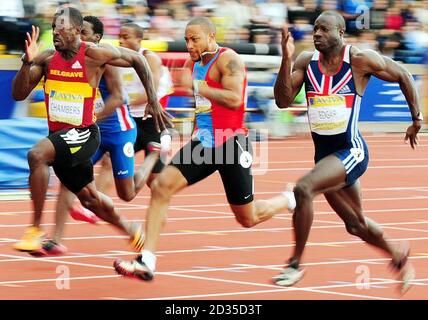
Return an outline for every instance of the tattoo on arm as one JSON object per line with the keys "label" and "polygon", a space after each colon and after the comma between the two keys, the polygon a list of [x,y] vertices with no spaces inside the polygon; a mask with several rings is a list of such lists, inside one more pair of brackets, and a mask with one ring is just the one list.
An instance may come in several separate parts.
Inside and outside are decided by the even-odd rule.
{"label": "tattoo on arm", "polygon": [[237,74],[240,70],[238,62],[235,60],[230,60],[226,66],[232,75],[233,75]]}

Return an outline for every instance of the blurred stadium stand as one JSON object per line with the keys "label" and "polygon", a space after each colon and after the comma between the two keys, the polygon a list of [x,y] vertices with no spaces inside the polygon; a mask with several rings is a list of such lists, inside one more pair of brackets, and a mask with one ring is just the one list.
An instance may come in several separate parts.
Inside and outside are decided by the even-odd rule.
{"label": "blurred stadium stand", "polygon": [[[304,50],[313,50],[312,37],[313,22],[321,11],[328,9],[338,9],[346,19],[349,31],[345,38],[347,42],[363,49],[372,49],[403,63],[415,77],[423,103],[424,113],[428,115],[428,87],[426,66],[428,62],[428,0],[264,0],[214,0],[209,2],[202,0],[73,0],[67,1],[45,0],[5,0],[0,4],[0,114],[0,128],[16,124],[16,128],[25,131],[22,121],[28,122],[33,131],[38,130],[37,134],[26,136],[35,141],[45,132],[38,119],[34,122],[28,117],[45,117],[42,87],[38,86],[26,101],[17,104],[11,97],[11,80],[21,64],[19,57],[23,52],[25,33],[31,29],[31,23],[40,26],[45,48],[51,46],[51,18],[59,4],[69,3],[81,9],[84,15],[98,15],[106,25],[104,40],[117,45],[117,36],[121,23],[133,21],[145,28],[145,38],[141,45],[158,53],[167,67],[172,68],[181,68],[187,55],[183,38],[185,25],[192,17],[201,15],[211,17],[217,28],[217,39],[219,43],[232,48],[242,55],[249,72],[249,77],[246,122],[250,128],[269,128],[270,137],[283,138],[298,132],[308,132],[303,89],[295,100],[295,107],[290,110],[278,110],[274,102],[272,88],[280,62],[280,28],[283,22],[287,22],[295,40],[296,54]],[[403,131],[410,118],[406,102],[397,84],[389,84],[374,78],[370,82],[363,101],[360,118],[362,131]],[[191,127],[179,123],[193,118],[193,100],[176,87],[167,107],[179,120],[177,127],[188,133]],[[6,147],[15,143],[13,138],[1,135],[2,145]],[[362,29],[355,29],[357,19],[365,23]],[[23,157],[18,170],[23,177],[22,168],[26,162]],[[364,13],[368,13],[369,20],[363,21]],[[30,148],[31,143],[28,139],[25,148]],[[0,165],[0,172],[6,169]],[[257,135],[256,139],[266,139]],[[7,155],[8,150],[0,150]]]}

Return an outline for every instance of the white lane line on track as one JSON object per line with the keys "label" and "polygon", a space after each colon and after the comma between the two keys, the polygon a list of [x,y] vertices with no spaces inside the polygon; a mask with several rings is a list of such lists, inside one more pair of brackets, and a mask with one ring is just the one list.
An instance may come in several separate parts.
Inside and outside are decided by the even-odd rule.
{"label": "white lane line on track", "polygon": [[[199,269],[191,269],[157,272],[156,275],[181,274],[187,274],[211,272],[228,272],[240,270],[242,271],[255,269],[270,270],[275,270],[279,271],[283,269],[284,264],[265,265],[241,265],[233,264],[233,267],[207,267],[203,270]],[[302,266],[308,267],[311,266],[328,266],[346,264],[371,264],[376,265],[389,263],[390,259],[384,258],[372,258],[370,259],[354,259],[350,260],[342,259],[317,262],[312,262],[302,263]],[[10,255],[0,254],[0,256],[15,258],[8,261],[35,261],[40,262],[76,265],[74,264],[60,259],[65,257],[47,258],[39,259],[41,258],[25,257]],[[112,267],[98,264],[86,264],[83,266],[104,269],[112,269]],[[107,256],[111,257],[112,254],[100,254],[96,255],[91,255],[81,256],[81,258],[95,258],[93,257],[103,258]],[[423,260],[428,259],[428,255],[409,256],[409,260]],[[115,256],[121,256],[136,255],[132,252],[121,252],[114,253]]]}
{"label": "white lane line on track", "polygon": [[[40,258],[36,258],[29,256],[21,256],[5,254],[0,254],[0,257],[11,258],[13,259],[6,259],[0,260],[0,263],[5,262],[30,261],[37,261],[61,263],[67,263],[66,259],[93,258],[101,258],[123,256],[135,256],[136,253],[131,251],[111,251],[111,253],[95,254],[86,254]],[[267,249],[293,247],[293,244],[283,244],[279,245],[254,246],[236,247],[228,247],[224,246],[220,247],[214,246],[197,249],[164,250],[156,252],[157,256],[161,256],[166,254],[189,253],[202,252],[204,253],[216,251],[231,251],[248,250]],[[306,245],[309,246],[324,246],[344,244],[364,244],[364,242],[358,240],[356,241],[330,242],[311,242]],[[411,241],[428,240],[428,238],[401,238],[399,239],[391,238],[390,241]],[[358,261],[390,261],[387,259],[368,259],[364,260],[345,260],[353,262]],[[428,255],[411,256],[410,259],[427,259]],[[329,264],[344,263],[343,259],[338,261],[323,263],[324,264]],[[91,264],[87,264],[87,266],[91,266]]]}
{"label": "white lane line on track", "polygon": [[[408,186],[404,187],[390,187],[368,188],[363,188],[363,193],[370,191],[412,191],[416,190],[423,191],[428,191],[428,186],[413,186],[415,187]],[[211,196],[225,196],[224,192],[219,193],[202,193],[180,194],[174,195],[174,198],[208,197]],[[137,206],[148,207],[143,205],[138,205],[124,202],[116,196],[112,196],[111,199],[119,201],[114,204],[117,205],[124,205]],[[136,201],[139,199],[150,199],[150,195],[140,195],[135,196],[134,200]],[[255,194],[278,194],[279,191],[267,191],[265,192],[258,192]],[[31,212],[31,211],[12,211],[8,213],[16,214]],[[7,201],[10,203],[17,202],[28,202],[28,200],[15,200],[11,201]],[[57,202],[56,198],[51,199],[46,199],[45,202]],[[278,181],[278,183],[283,183],[285,188],[287,181]],[[53,210],[45,210],[45,212],[53,212]]]}
{"label": "white lane line on track", "polygon": [[[349,288],[356,287],[359,283],[350,283],[352,284],[334,285],[321,286],[307,287],[296,287],[280,288],[277,286],[271,285],[278,289],[268,290],[246,291],[231,292],[225,293],[204,294],[181,296],[158,297],[150,298],[144,298],[138,300],[163,300],[186,299],[193,299],[213,297],[221,297],[239,295],[264,294],[262,293],[276,293],[297,291],[323,293],[342,295],[352,295],[352,294],[336,292],[329,292],[322,289],[330,289]],[[398,284],[400,281],[392,280],[387,281],[389,282],[384,281],[376,282],[371,282],[365,283],[370,286],[373,285]],[[394,300],[394,299],[383,297],[367,296],[364,298],[375,299]],[[428,278],[414,279],[412,283],[424,282],[428,281]],[[212,279],[213,282],[220,279]],[[360,298],[364,295],[358,295]]]}
{"label": "white lane line on track", "polygon": [[[258,227],[248,229],[244,228],[234,229],[212,230],[182,230],[178,232],[161,233],[161,236],[175,236],[198,235],[218,235],[240,233],[267,232],[275,232],[290,231],[294,229],[291,227],[286,227],[264,228]],[[428,224],[428,221],[416,221],[414,222],[404,222],[382,223],[378,223],[378,225],[385,228],[409,231],[428,232],[428,228],[426,229],[403,228],[395,227],[393,226],[408,225],[423,225]],[[63,240],[67,241],[74,240],[113,239],[127,239],[129,236],[105,234],[107,235],[86,236],[64,237]],[[318,229],[345,228],[344,223],[337,221],[316,220],[313,222],[320,223],[324,223],[329,224],[319,226],[315,225],[310,228],[312,229]],[[12,243],[18,241],[18,239],[4,238],[0,239],[0,243]],[[277,217],[277,219],[284,219],[291,220],[291,217]]]}
{"label": "white lane line on track", "polygon": [[[372,299],[389,299],[389,298],[366,295],[358,295],[350,293],[345,293],[323,290],[321,289],[333,289],[351,287],[357,286],[357,283],[309,287],[301,287],[281,288],[274,285],[223,279],[188,275],[184,274],[187,271],[179,271],[177,272],[160,272],[156,275],[181,277],[190,278],[198,280],[203,280],[219,282],[224,282],[245,285],[259,286],[275,288],[275,290],[249,291],[242,291],[234,293],[220,293],[201,295],[180,296],[170,297],[143,298],[144,300],[157,299],[177,299],[211,297],[219,296],[238,295],[282,292],[287,291],[302,291],[320,293],[349,296]],[[27,283],[36,283],[57,281],[57,278],[48,278],[46,279],[34,279],[26,280],[6,281],[0,282],[0,285],[13,285]],[[87,280],[111,278],[121,277],[117,275],[103,275],[101,276],[71,277],[62,279],[62,281],[67,280]],[[367,285],[390,284],[398,284],[399,281],[383,279],[379,282],[372,282],[366,283]],[[414,284],[428,281],[428,279],[416,279],[412,281]],[[337,261],[333,262],[321,262],[325,264],[330,264],[345,263],[350,261]],[[105,266],[95,265],[91,266],[102,268],[106,268]],[[212,271],[221,271],[221,269],[217,268],[216,269],[212,269]],[[251,268],[261,268],[261,266],[251,266]],[[44,262],[51,262],[58,263],[57,261],[51,260]],[[196,270],[202,272],[206,272],[209,270]],[[356,261],[367,261],[371,259],[366,259],[368,260],[353,260]],[[64,261],[60,261],[59,263],[64,263]],[[311,264],[302,264],[306,266]],[[428,258],[426,257],[417,257],[420,258]],[[380,259],[372,259],[373,260],[382,260]],[[241,268],[249,268],[245,266]],[[190,270],[194,272],[195,270]]]}
{"label": "white lane line on track", "polygon": [[[224,211],[217,211],[196,209],[184,208],[174,208],[174,210],[183,211],[203,213],[216,214],[215,216],[207,216],[185,217],[172,217],[168,218],[168,222],[175,221],[197,220],[216,219],[227,219],[234,218],[233,213]],[[409,212],[428,211],[428,207],[424,207],[420,208],[413,208],[391,209],[382,209],[364,210],[364,213],[394,213]],[[28,227],[30,225],[27,223],[25,224],[0,224],[0,228]],[[338,216],[332,211],[316,211],[316,216],[323,215],[331,215]],[[291,217],[292,214],[285,213],[283,214],[279,214],[274,217],[274,219],[285,219],[285,217]],[[85,222],[67,222],[66,225],[89,225]],[[40,225],[43,227],[52,226],[56,225],[53,223],[44,223]],[[127,221],[143,222],[146,220],[144,219],[130,219]],[[227,206],[227,204],[222,204],[220,205],[214,205],[217,206]],[[407,223],[411,224],[414,222],[409,222]],[[200,206],[205,207],[205,204]],[[219,213],[223,216],[218,216]]]}

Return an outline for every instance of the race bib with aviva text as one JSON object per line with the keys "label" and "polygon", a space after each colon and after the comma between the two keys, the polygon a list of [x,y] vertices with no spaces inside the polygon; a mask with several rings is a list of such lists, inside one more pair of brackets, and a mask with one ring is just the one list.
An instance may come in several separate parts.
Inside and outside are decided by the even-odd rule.
{"label": "race bib with aviva text", "polygon": [[311,131],[321,135],[333,135],[342,133],[346,131],[351,111],[351,108],[346,108],[346,101],[345,97],[337,95],[327,95],[325,96],[316,96],[308,98],[308,114]]}
{"label": "race bib with aviva text", "polygon": [[98,88],[97,91],[97,93],[95,103],[94,101],[95,113],[99,113],[103,110],[105,106],[104,101],[102,97],[101,93]]}
{"label": "race bib with aviva text", "polygon": [[62,92],[64,91],[51,90],[49,94],[49,120],[53,122],[60,122],[78,126],[82,124],[83,119],[84,103],[84,96],[81,94]]}
{"label": "race bib with aviva text", "polygon": [[202,114],[210,113],[212,110],[212,104],[210,100],[198,94],[199,95],[195,95],[195,104],[196,108],[195,109],[195,113],[197,114],[201,113]]}

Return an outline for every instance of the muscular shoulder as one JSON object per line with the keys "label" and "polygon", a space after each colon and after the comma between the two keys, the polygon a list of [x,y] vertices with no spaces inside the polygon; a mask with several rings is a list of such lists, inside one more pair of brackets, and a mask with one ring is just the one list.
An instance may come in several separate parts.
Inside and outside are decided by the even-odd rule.
{"label": "muscular shoulder", "polygon": [[98,53],[101,51],[103,51],[111,46],[112,47],[111,45],[107,44],[97,44],[90,42],[85,42],[86,46],[85,53],[85,55],[92,57],[94,55],[100,54]]}
{"label": "muscular shoulder", "polygon": [[144,56],[151,66],[155,65],[159,67],[162,65],[162,61],[160,57],[154,52],[150,50],[145,50],[143,54]]}
{"label": "muscular shoulder", "polygon": [[311,60],[314,53],[315,52],[306,51],[302,51],[297,57],[294,64],[293,69],[294,70],[299,70],[306,71],[307,68]]}
{"label": "muscular shoulder", "polygon": [[85,53],[86,56],[100,62],[100,64],[102,64],[107,60],[120,56],[120,52],[119,49],[110,44],[107,43],[97,44],[90,42],[85,42],[86,46]]}
{"label": "muscular shoulder", "polygon": [[160,59],[159,55],[154,52],[150,50],[145,50],[143,54],[146,58],[147,59],[153,59],[158,61],[161,62],[161,57]]}
{"label": "muscular shoulder", "polygon": [[238,53],[231,49],[228,49],[227,47],[227,49],[223,51],[220,55],[218,59],[219,63],[221,61],[225,61],[234,60],[239,61],[243,63],[243,61],[241,57],[240,57]]}
{"label": "muscular shoulder", "polygon": [[364,50],[361,50],[354,46],[352,46],[351,51],[351,64],[354,69],[369,72],[374,72],[379,71],[385,69],[386,63],[385,59],[377,52],[373,50],[368,49]]}
{"label": "muscular shoulder", "polygon": [[102,45],[97,44],[90,42],[85,42],[86,46],[85,51],[85,55],[92,58],[96,58],[99,53],[101,47],[102,49]]}
{"label": "muscular shoulder", "polygon": [[217,61],[220,70],[227,70],[233,73],[237,71],[245,71],[245,64],[243,60],[239,55],[239,54],[234,51],[229,49],[230,50],[225,50],[219,57]]}

